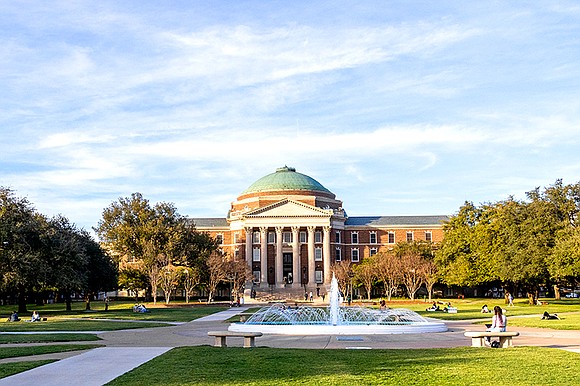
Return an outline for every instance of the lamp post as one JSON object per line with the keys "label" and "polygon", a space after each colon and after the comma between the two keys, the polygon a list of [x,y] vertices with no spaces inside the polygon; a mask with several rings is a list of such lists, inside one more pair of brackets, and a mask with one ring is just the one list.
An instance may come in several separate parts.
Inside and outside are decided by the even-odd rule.
{"label": "lamp post", "polygon": [[227,278],[229,282],[229,294],[230,306],[233,302],[232,293],[232,287],[233,281],[235,277],[233,275],[229,275]]}
{"label": "lamp post", "polygon": [[348,274],[350,281],[350,286],[349,295],[348,304],[350,307],[351,300],[352,302],[353,288],[353,282],[354,272],[350,271]]}

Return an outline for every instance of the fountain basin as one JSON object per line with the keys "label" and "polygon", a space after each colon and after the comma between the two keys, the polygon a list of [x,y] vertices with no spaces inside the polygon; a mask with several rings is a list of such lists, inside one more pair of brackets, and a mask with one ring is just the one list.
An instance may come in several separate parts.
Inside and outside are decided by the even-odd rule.
{"label": "fountain basin", "polygon": [[410,324],[388,325],[330,325],[326,324],[310,325],[282,325],[254,324],[234,323],[229,326],[228,330],[238,332],[261,332],[265,334],[298,335],[372,335],[395,334],[407,334],[422,333],[443,332],[447,331],[447,326],[442,322],[419,322]]}
{"label": "fountain basin", "polygon": [[366,307],[318,307],[304,306],[293,308],[277,304],[259,310],[245,322],[231,324],[228,330],[238,332],[261,332],[265,334],[302,335],[362,335],[426,333],[447,331],[447,326],[444,322],[427,320],[415,312],[407,309],[395,309],[379,310]]}

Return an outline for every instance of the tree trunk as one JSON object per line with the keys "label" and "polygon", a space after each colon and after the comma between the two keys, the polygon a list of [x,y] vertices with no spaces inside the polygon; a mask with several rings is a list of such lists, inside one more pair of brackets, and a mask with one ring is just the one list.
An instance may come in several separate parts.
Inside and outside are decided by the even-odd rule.
{"label": "tree trunk", "polygon": [[85,303],[85,309],[86,311],[90,311],[91,309],[91,303],[90,305],[91,300],[89,295],[85,295],[85,299],[84,297]]}
{"label": "tree trunk", "polygon": [[69,292],[65,296],[66,307],[66,311],[72,311],[72,300]]}
{"label": "tree trunk", "polygon": [[561,300],[560,288],[559,288],[558,284],[554,284],[553,286],[554,292],[555,300]]}
{"label": "tree trunk", "polygon": [[24,288],[25,287],[20,286],[18,296],[18,313],[26,313],[27,311],[26,298],[26,292]]}
{"label": "tree trunk", "polygon": [[532,305],[536,305],[537,303],[537,298],[535,293],[531,292],[527,292],[527,295],[529,300],[529,304]]}

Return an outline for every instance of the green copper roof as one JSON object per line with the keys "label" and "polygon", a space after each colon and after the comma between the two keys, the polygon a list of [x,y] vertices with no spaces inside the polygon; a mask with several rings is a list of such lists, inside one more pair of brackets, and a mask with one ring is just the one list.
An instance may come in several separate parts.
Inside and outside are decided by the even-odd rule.
{"label": "green copper roof", "polygon": [[306,175],[296,172],[295,168],[284,166],[276,170],[276,172],[265,176],[256,181],[241,194],[243,195],[257,192],[266,191],[293,190],[318,191],[332,194],[331,192],[314,179]]}

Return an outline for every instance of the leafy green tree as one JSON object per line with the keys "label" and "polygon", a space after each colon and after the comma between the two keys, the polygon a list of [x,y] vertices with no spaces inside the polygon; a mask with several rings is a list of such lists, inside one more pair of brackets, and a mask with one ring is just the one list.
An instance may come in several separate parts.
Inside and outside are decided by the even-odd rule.
{"label": "leafy green tree", "polygon": [[115,290],[118,285],[118,265],[99,244],[91,237],[87,231],[81,230],[78,236],[84,249],[84,252],[88,260],[87,269],[87,279],[83,286],[82,291],[84,293],[87,309],[90,309],[90,301],[92,297],[100,292],[105,292]]}
{"label": "leafy green tree", "polygon": [[0,265],[0,287],[6,291],[16,293],[18,297],[18,312],[26,313],[26,293],[48,286],[48,279],[50,275],[47,259],[47,249],[42,236],[47,226],[47,219],[36,212],[32,205],[27,199],[16,197],[11,189],[0,187],[0,240],[1,244]]}
{"label": "leafy green tree", "polygon": [[71,295],[84,289],[88,281],[89,260],[84,248],[79,231],[64,216],[57,216],[49,221],[49,226],[44,234],[45,242],[47,246],[47,252],[49,256],[47,260],[50,267],[49,271],[51,275],[50,282],[59,292],[65,296],[66,308],[69,312],[72,308],[71,303]]}
{"label": "leafy green tree", "polygon": [[138,302],[139,301],[138,296],[140,290],[146,290],[148,287],[148,277],[143,271],[138,268],[128,265],[119,271],[119,275],[118,284],[119,288],[123,288],[135,293],[135,301]]}
{"label": "leafy green tree", "polygon": [[173,204],[165,203],[158,203],[153,206],[139,193],[135,193],[127,198],[121,198],[104,210],[102,218],[95,230],[103,244],[120,260],[140,262],[142,269],[148,276],[154,303],[156,303],[158,284],[161,280],[162,268],[168,265],[188,265],[192,267],[204,267],[212,253],[217,250],[218,245],[217,240],[204,233],[197,232],[194,225],[187,219],[179,215]]}

